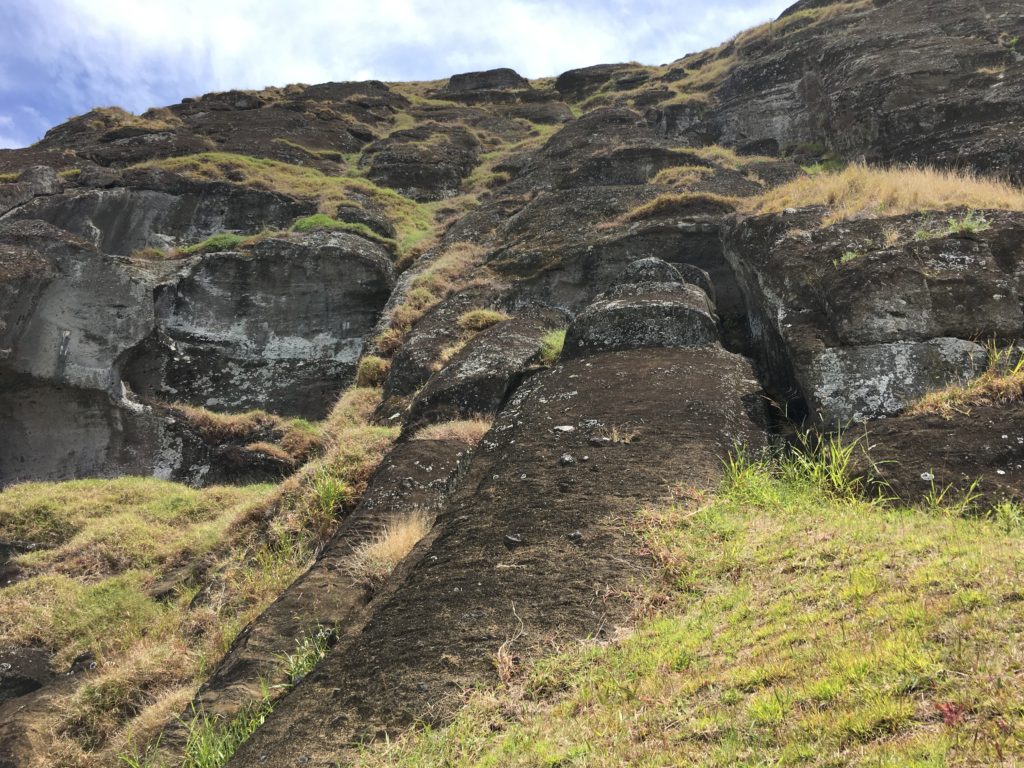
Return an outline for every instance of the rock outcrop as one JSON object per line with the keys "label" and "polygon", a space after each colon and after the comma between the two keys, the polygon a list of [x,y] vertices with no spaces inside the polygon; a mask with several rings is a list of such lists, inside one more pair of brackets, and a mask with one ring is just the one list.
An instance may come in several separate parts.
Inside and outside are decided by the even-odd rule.
{"label": "rock outcrop", "polygon": [[747,218],[731,229],[725,239],[725,253],[736,272],[747,303],[754,345],[777,390],[796,388],[815,415],[829,424],[894,415],[928,391],[975,377],[987,368],[987,353],[979,340],[1000,339],[1008,343],[1024,334],[1019,278],[1024,221],[1020,214],[984,213],[988,229],[972,234],[927,234],[935,228],[935,216],[926,214],[883,220],[863,220],[817,229],[820,211]]}
{"label": "rock outcrop", "polygon": [[189,262],[169,281],[155,287],[155,331],[149,344],[141,346],[136,356],[127,362],[125,377],[134,392],[224,410],[263,408],[282,414],[321,418],[329,409],[346,382],[351,380],[366,337],[393,288],[393,266],[383,247],[350,234],[310,235],[297,240],[268,238],[244,253],[212,253]]}
{"label": "rock outcrop", "polygon": [[602,637],[622,616],[623,605],[593,597],[619,593],[646,565],[611,519],[634,509],[639,500],[661,495],[665,476],[700,485],[721,475],[721,457],[736,440],[756,448],[764,440],[757,420],[760,388],[747,361],[716,347],[697,349],[649,349],[614,352],[576,359],[529,380],[514,396],[475,455],[430,535],[416,548],[401,577],[401,589],[387,593],[367,624],[342,640],[298,689],[281,701],[263,727],[241,748],[229,765],[329,766],[337,763],[353,743],[421,721],[440,722],[457,707],[465,686],[496,677],[492,657],[507,640],[514,654],[527,654],[549,638]]}

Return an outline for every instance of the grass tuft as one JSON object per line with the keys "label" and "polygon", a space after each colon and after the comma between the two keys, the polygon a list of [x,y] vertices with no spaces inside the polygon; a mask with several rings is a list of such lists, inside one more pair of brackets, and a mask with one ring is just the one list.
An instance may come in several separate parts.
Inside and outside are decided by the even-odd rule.
{"label": "grass tuft", "polygon": [[695,208],[700,209],[710,208],[716,211],[730,212],[736,209],[741,201],[737,198],[709,193],[666,193],[625,213],[615,221],[616,225],[640,221],[661,216],[680,215],[690,212]]}
{"label": "grass tuft", "polygon": [[474,333],[481,332],[499,323],[509,319],[509,315],[502,312],[488,309],[476,309],[465,312],[458,318],[457,323],[462,330]]}
{"label": "grass tuft", "polygon": [[539,355],[539,364],[546,366],[553,366],[557,361],[561,353],[564,346],[566,334],[566,329],[557,329],[549,332],[542,337],[541,342],[541,349]]}
{"label": "grass tuft", "polygon": [[245,241],[246,237],[235,233],[223,232],[214,235],[201,242],[181,248],[178,252],[183,255],[191,255],[234,250]]}
{"label": "grass tuft", "polygon": [[491,427],[493,421],[483,418],[473,418],[475,419],[456,420],[427,426],[418,431],[411,439],[416,440],[432,440],[462,442],[469,446],[474,446],[484,437]]}
{"label": "grass tuft", "polygon": [[357,387],[380,387],[387,378],[390,368],[390,362],[378,356],[372,355],[366,355],[361,358],[357,369],[355,382]]}
{"label": "grass tuft", "polygon": [[292,225],[291,230],[297,232],[324,231],[340,231],[352,233],[373,241],[392,247],[397,245],[395,240],[382,236],[365,224],[341,221],[325,214],[319,213],[297,219]]}
{"label": "grass tuft", "polygon": [[356,582],[380,583],[389,575],[429,530],[433,522],[433,516],[425,510],[416,509],[401,519],[389,524],[378,534],[367,542],[355,548],[347,562],[347,568],[350,575]]}

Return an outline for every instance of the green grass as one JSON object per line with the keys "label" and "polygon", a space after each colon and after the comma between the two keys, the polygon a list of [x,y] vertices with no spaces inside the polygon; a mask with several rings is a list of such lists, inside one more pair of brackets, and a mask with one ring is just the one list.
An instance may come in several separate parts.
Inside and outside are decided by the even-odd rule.
{"label": "green grass", "polygon": [[373,230],[366,224],[341,221],[324,214],[315,214],[297,219],[290,229],[297,232],[322,231],[342,231],[352,233],[394,248],[397,244],[395,240],[383,236]]}
{"label": "green grass", "polygon": [[282,661],[290,686],[293,686],[303,678],[325,657],[334,636],[334,630],[328,627],[319,626],[313,634],[305,634],[296,641],[296,648],[295,652],[284,657]]}
{"label": "green grass", "polygon": [[[242,629],[305,570],[346,511],[352,509],[398,429],[370,426],[369,419],[380,400],[380,390],[354,388],[344,393],[327,419],[320,423],[282,419],[259,412],[227,415],[192,409],[191,418],[211,435],[244,439],[268,426],[282,432],[281,445],[306,454],[303,445],[316,443],[318,455],[279,486],[215,487],[198,490],[148,477],[13,485],[0,494],[0,540],[37,545],[15,559],[22,580],[0,590],[0,647],[36,646],[51,651],[53,671],[63,674],[82,653],[97,663],[96,671],[56,700],[47,715],[46,748],[63,765],[87,765],[133,764],[159,766],[171,747],[159,748],[161,729],[188,706],[199,686]],[[200,720],[196,727],[207,731],[196,743],[197,755],[209,753],[222,735],[229,742],[245,730],[244,723]],[[302,640],[279,677],[285,682],[315,660],[316,643]]]}
{"label": "green grass", "polygon": [[834,260],[834,266],[838,267],[855,261],[863,257],[862,253],[858,251],[849,250],[844,252],[842,256],[838,259]]}
{"label": "green grass", "polygon": [[566,329],[560,329],[549,332],[542,337],[541,341],[542,345],[539,357],[539,361],[542,365],[551,366],[556,363],[563,349],[566,335]]}
{"label": "green grass", "polygon": [[848,458],[834,440],[802,460],[735,460],[718,495],[708,498],[696,489],[678,489],[673,501],[642,511],[633,523],[644,548],[659,562],[658,576],[646,585],[647,616],[616,642],[583,642],[534,663],[508,685],[477,690],[451,724],[366,748],[360,766],[799,766],[1017,766],[1024,758],[1024,647],[1015,641],[1024,626],[1021,509],[995,520],[892,507],[859,497],[845,470]]}
{"label": "green grass", "polygon": [[235,249],[245,241],[246,237],[235,233],[223,232],[214,235],[201,242],[180,249],[179,253],[186,255],[190,255],[215,252],[228,251]]}
{"label": "green grass", "polygon": [[270,698],[269,690],[265,690],[262,700],[248,705],[230,719],[211,717],[204,712],[195,713],[192,720],[188,725],[188,732],[182,768],[220,768],[226,764],[238,749],[265,720],[273,708]]}
{"label": "green grass", "polygon": [[991,224],[987,221],[983,215],[973,211],[969,211],[960,217],[950,217],[947,221],[947,228],[945,233],[948,235],[965,234],[974,234],[986,231],[991,228]]}

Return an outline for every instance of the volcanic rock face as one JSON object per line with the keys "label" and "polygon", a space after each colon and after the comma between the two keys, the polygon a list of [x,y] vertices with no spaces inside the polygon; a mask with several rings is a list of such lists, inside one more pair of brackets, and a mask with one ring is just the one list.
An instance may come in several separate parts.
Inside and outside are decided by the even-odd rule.
{"label": "volcanic rock face", "polygon": [[[321,420],[371,352],[383,385],[376,419],[402,435],[316,564],[242,633],[196,698],[196,705],[229,717],[251,701],[300,632],[337,625],[338,645],[241,750],[231,765],[333,765],[353,743],[421,721],[444,722],[468,686],[495,679],[491,658],[511,636],[524,655],[555,639],[590,637],[624,616],[615,598],[648,563],[630,546],[620,520],[665,494],[667,481],[705,488],[720,478],[723,459],[738,442],[754,451],[767,444],[769,398],[816,426],[865,422],[894,491],[911,499],[925,476],[963,483],[998,472],[995,495],[1021,497],[1024,455],[1008,438],[1022,420],[996,404],[979,408],[980,426],[906,411],[924,393],[978,376],[988,364],[988,343],[1006,346],[1024,337],[1024,213],[958,210],[883,217],[871,208],[827,226],[821,207],[750,216],[751,200],[803,174],[802,165],[863,159],[963,166],[1021,179],[1024,61],[1012,40],[1024,36],[1024,15],[1017,3],[908,0],[844,3],[804,0],[772,25],[667,66],[602,65],[531,83],[508,69],[454,75],[446,84],[334,83],[208,95],[141,116],[99,109],[55,128],[36,146],[0,155],[0,299],[0,482],[144,473],[198,484],[277,479],[293,465],[201,434],[179,416],[186,404],[227,412],[256,409]],[[416,508],[438,521],[425,540],[380,584],[353,583],[350,555]],[[49,701],[18,677],[18,695],[0,704],[0,750],[31,756],[29,714]],[[475,449],[448,422],[464,420],[488,431]]]}
{"label": "volcanic rock face", "polygon": [[172,281],[155,288],[156,328],[152,343],[140,349],[139,358],[131,360],[126,378],[134,392],[230,410],[261,407],[283,414],[321,418],[335,401],[341,383],[352,378],[365,336],[372,327],[393,286],[392,263],[381,247],[353,235],[310,236],[301,241],[269,239],[256,245],[249,254],[221,253],[204,256],[183,268]]}
{"label": "volcanic rock face", "polygon": [[[765,371],[776,377],[776,387],[796,386],[819,418],[834,423],[894,415],[925,393],[952,381],[968,381],[987,367],[987,353],[974,339],[1018,339],[1024,332],[1019,276],[1023,222],[1019,214],[990,214],[990,228],[976,234],[912,239],[909,233],[926,232],[935,224],[928,215],[844,223],[807,233],[817,220],[813,212],[749,218],[733,227],[725,237],[725,254],[734,267],[748,304],[751,331]],[[908,233],[902,243],[886,246],[884,230]]]}
{"label": "volcanic rock face", "polygon": [[0,224],[6,302],[0,310],[0,363],[17,381],[0,409],[0,422],[9,437],[1,462],[0,481],[143,472],[199,482],[209,471],[175,432],[164,429],[167,421],[126,400],[127,393],[236,410],[260,407],[291,415],[322,418],[353,373],[366,335],[374,325],[394,283],[392,261],[379,245],[349,234],[309,235],[297,240],[265,240],[248,252],[199,255],[183,262],[141,263],[103,254],[75,236],[39,221],[16,220]]}
{"label": "volcanic rock face", "polygon": [[1021,119],[1021,57],[1012,42],[1024,33],[1024,13],[1014,0],[998,0],[983,7],[940,0],[863,3],[861,8],[834,17],[834,35],[802,34],[780,20],[781,35],[756,40],[751,55],[732,70],[717,93],[719,104],[694,130],[731,145],[784,148],[823,144],[846,157],[864,156],[870,160],[964,165],[1020,178],[1024,140],[1013,127]]}

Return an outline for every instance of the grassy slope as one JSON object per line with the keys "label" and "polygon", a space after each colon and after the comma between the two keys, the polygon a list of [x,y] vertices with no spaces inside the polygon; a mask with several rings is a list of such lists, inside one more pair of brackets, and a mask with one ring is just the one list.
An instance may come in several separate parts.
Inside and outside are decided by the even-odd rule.
{"label": "grassy slope", "polygon": [[658,607],[617,642],[583,644],[541,661],[507,686],[475,693],[452,725],[367,750],[361,766],[668,766],[854,765],[889,766],[1016,765],[1024,761],[1024,649],[1018,641],[1024,629],[1024,517],[1007,507],[999,519],[973,519],[894,508],[830,491],[793,466],[754,464],[737,469],[714,499],[702,499],[695,491],[664,507],[645,511],[637,520],[638,533],[663,565],[663,579],[645,589],[644,604]]}
{"label": "grassy slope", "polygon": [[[0,539],[37,547],[14,558],[23,579],[0,591],[0,647],[42,647],[51,652],[53,671],[63,674],[75,658],[87,653],[98,662],[95,675],[53,704],[47,749],[56,766],[110,766],[157,743],[160,730],[181,712],[242,628],[272,602],[311,563],[316,550],[331,536],[343,511],[354,506],[379,460],[398,432],[367,424],[380,395],[378,390],[353,388],[343,393],[328,419],[315,426],[323,452],[280,486],[214,487],[197,490],[175,483],[140,477],[13,485],[0,494]],[[261,414],[228,417],[196,411],[212,432],[244,429]]]}

